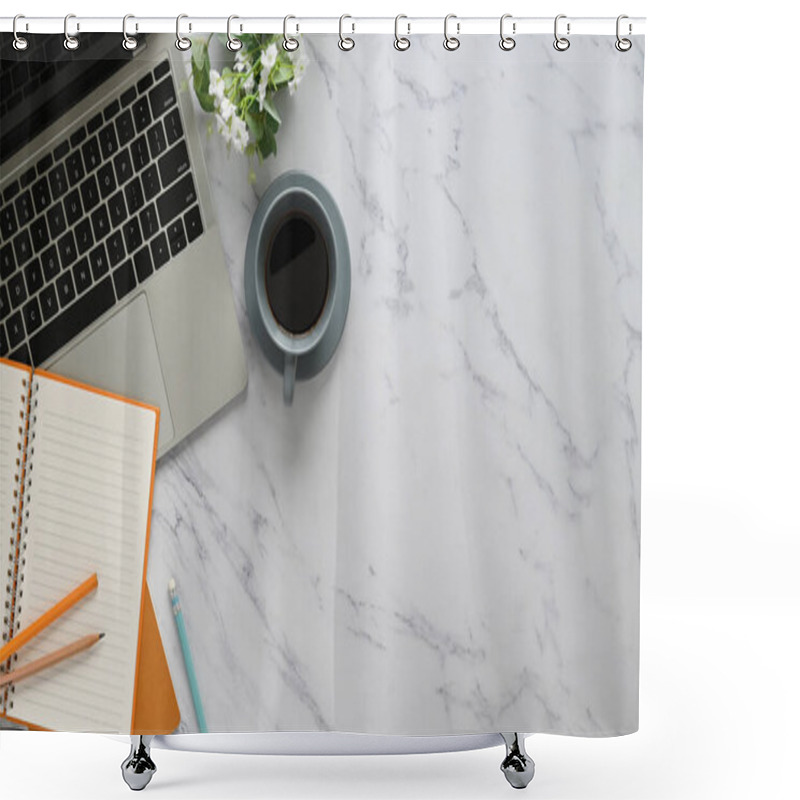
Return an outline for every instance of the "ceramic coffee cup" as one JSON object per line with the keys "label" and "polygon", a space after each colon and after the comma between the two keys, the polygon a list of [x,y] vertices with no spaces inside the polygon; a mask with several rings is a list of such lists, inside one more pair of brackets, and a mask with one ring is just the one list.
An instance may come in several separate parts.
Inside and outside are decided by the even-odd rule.
{"label": "ceramic coffee cup", "polygon": [[330,193],[315,178],[301,171],[290,171],[283,174],[270,185],[259,203],[251,223],[245,256],[244,287],[247,313],[251,329],[270,363],[283,375],[283,396],[285,404],[292,405],[296,380],[309,379],[322,370],[330,360],[341,338],[346,319],[350,293],[350,265],[349,250],[343,219]]}

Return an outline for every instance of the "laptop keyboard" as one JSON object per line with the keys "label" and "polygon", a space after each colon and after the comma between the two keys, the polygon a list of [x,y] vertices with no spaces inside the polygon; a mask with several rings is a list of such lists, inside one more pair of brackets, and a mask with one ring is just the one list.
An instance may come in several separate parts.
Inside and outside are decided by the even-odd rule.
{"label": "laptop keyboard", "polygon": [[0,356],[38,366],[159,270],[204,231],[169,62],[165,60],[124,90],[113,100],[3,189],[0,201]]}

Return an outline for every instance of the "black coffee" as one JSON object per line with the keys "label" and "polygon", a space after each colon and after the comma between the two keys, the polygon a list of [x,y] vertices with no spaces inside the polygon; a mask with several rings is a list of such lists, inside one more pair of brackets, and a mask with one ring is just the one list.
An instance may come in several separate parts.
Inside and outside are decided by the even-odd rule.
{"label": "black coffee", "polygon": [[266,294],[272,313],[280,326],[290,333],[298,335],[309,332],[319,320],[325,306],[329,284],[329,259],[326,244],[321,232],[312,218],[300,211],[293,211],[286,215],[279,224],[270,244],[266,264]]}

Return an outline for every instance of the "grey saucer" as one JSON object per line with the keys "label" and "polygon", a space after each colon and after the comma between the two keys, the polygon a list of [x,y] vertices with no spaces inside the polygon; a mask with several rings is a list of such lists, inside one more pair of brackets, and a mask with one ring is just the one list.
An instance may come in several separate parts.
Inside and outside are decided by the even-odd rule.
{"label": "grey saucer", "polygon": [[[270,185],[259,203],[251,223],[246,249],[244,271],[244,293],[250,326],[266,357],[275,369],[284,374],[285,401],[291,403],[295,375],[298,380],[306,380],[316,375],[328,364],[342,336],[349,306],[351,277],[349,248],[343,219],[332,196],[320,182],[305,172],[292,170],[283,174]],[[276,223],[291,211],[301,211],[313,218],[323,236],[329,255],[330,271],[328,297],[319,320],[310,333],[300,336],[291,335],[278,324],[271,310],[266,294],[264,274],[268,248]],[[288,363],[291,359],[293,371],[291,379],[287,378]],[[291,383],[287,398],[287,383]]]}

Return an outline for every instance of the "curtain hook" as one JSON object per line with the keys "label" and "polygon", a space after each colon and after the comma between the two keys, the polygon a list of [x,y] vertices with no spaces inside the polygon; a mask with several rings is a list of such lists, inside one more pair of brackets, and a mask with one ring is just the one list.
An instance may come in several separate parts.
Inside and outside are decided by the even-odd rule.
{"label": "curtain hook", "polygon": [[444,20],[444,38],[443,47],[449,51],[454,51],[458,49],[460,45],[460,41],[457,36],[460,32],[460,22],[456,22],[456,36],[450,36],[448,31],[449,21],[452,19],[457,19],[456,14],[447,14]]}
{"label": "curtain hook", "polygon": [[[122,46],[125,50],[130,51],[134,50],[137,46],[138,42],[136,38],[128,35],[127,30],[127,23],[129,19],[135,19],[134,15],[130,14],[127,14],[123,17],[122,28],[123,37]],[[138,22],[135,27],[138,33]]]}
{"label": "curtain hook", "polygon": [[[182,35],[180,29],[181,20],[188,18],[188,14],[179,14],[176,19],[176,40],[175,45],[178,50],[182,51],[186,51],[190,49],[192,45],[191,39]],[[190,22],[189,27],[190,33],[192,28]]]}
{"label": "curtain hook", "polygon": [[[351,15],[347,14],[343,14],[340,18],[339,23],[339,41],[338,46],[343,51],[349,51],[353,49],[355,45],[355,40],[351,37],[345,37],[343,34],[343,24],[346,19],[352,19]],[[352,27],[353,34],[355,30],[355,23],[351,23]]]}
{"label": "curtain hook", "polygon": [[[69,20],[76,18],[76,15],[70,13],[65,16],[64,21],[64,40],[63,45],[66,50],[71,51],[77,50],[80,44],[78,38],[69,34],[68,29]],[[76,32],[80,31],[79,23],[76,23]]]}
{"label": "curtain hook", "polygon": [[[284,18],[283,31],[283,38],[284,36],[283,46],[284,50],[291,52],[295,51],[299,46],[299,40],[288,35],[288,24],[289,20],[296,20],[296,16],[288,15]],[[299,32],[299,25],[296,25],[296,32]]]}
{"label": "curtain hook", "polygon": [[[405,14],[396,15],[395,22],[395,36],[394,47],[399,51],[403,51],[408,50],[411,45],[410,39],[406,37],[401,37],[399,34],[399,23],[401,19],[408,19]],[[407,33],[410,34],[410,23],[407,22]]]}
{"label": "curtain hook", "polygon": [[[631,40],[627,38],[622,38],[620,34],[621,22],[624,19],[629,19],[628,15],[621,15],[617,18],[616,27],[616,39],[615,46],[618,51],[622,52],[626,52],[630,50],[632,46]],[[629,36],[632,32],[632,24],[628,23],[628,30]]]}
{"label": "curtain hook", "polygon": [[[235,15],[228,16],[227,27],[227,41],[226,46],[229,51],[234,52],[239,51],[243,45],[241,40],[232,36],[231,29],[231,25],[232,21],[240,18]],[[241,31],[241,25],[240,27],[240,33]]]}
{"label": "curtain hook", "polygon": [[[555,38],[554,43],[554,48],[561,52],[565,51],[569,48],[571,43],[568,38],[559,36],[558,27],[559,20],[568,18],[566,14],[560,14],[555,17],[554,26],[554,34]],[[566,31],[568,36],[570,33],[570,24],[568,21]]]}
{"label": "curtain hook", "polygon": [[[516,45],[516,40],[511,36],[506,35],[504,31],[505,19],[512,19],[512,14],[505,14],[501,16],[500,23],[500,40],[499,45],[502,50],[507,51],[513,50]],[[512,22],[512,33],[516,34],[516,23]]]}
{"label": "curtain hook", "polygon": [[[29,44],[28,40],[26,38],[19,36],[17,28],[18,20],[27,18],[21,14],[17,14],[13,19],[12,31],[13,33],[13,48],[18,51],[23,51],[27,49]],[[25,23],[25,30],[28,31],[28,23]]]}

